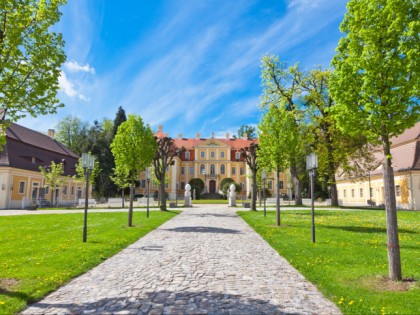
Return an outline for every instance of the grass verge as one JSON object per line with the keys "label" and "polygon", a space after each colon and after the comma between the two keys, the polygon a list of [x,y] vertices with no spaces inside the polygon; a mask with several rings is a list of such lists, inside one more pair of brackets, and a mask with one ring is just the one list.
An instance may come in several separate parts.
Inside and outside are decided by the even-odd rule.
{"label": "grass verge", "polygon": [[178,213],[173,211],[153,211],[148,220],[145,213],[134,213],[133,227],[127,228],[127,213],[89,213],[88,220],[88,237],[86,243],[82,243],[83,214],[62,214],[11,216],[0,217],[0,314],[13,314],[23,309],[28,304],[36,301],[73,278],[91,269],[160,225]]}
{"label": "grass verge", "polygon": [[241,211],[237,213],[252,227],[276,250],[332,301],[346,314],[417,314],[420,309],[420,232],[420,212],[399,212],[398,215],[403,276],[406,280],[400,283],[395,283],[387,280],[388,268],[387,261],[386,222],[384,211],[329,211],[316,211],[316,244],[311,244],[311,218],[310,211],[292,211],[282,212],[282,227],[275,226],[275,211],[269,211],[265,219],[262,211]]}

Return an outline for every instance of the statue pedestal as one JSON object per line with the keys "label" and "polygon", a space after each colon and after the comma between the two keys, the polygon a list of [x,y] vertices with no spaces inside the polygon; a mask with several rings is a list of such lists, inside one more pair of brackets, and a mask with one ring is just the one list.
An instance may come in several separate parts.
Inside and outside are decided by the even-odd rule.
{"label": "statue pedestal", "polygon": [[236,206],[236,196],[232,197],[229,197],[228,199],[228,203],[229,207],[233,207]]}
{"label": "statue pedestal", "polygon": [[183,204],[187,207],[191,207],[192,205],[191,197],[185,197],[185,204]]}

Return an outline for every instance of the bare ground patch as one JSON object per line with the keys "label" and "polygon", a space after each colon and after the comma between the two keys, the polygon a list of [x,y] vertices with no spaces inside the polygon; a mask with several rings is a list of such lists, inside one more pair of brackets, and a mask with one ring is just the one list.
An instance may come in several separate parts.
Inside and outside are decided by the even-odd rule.
{"label": "bare ground patch", "polygon": [[412,288],[419,285],[419,281],[412,278],[405,278],[401,281],[391,281],[388,277],[382,276],[376,276],[372,277],[369,277],[362,280],[362,285],[366,287],[375,291],[383,291],[399,292],[408,291]]}
{"label": "bare ground patch", "polygon": [[19,285],[20,283],[21,282],[17,279],[11,278],[0,278],[0,294],[8,292],[11,289]]}

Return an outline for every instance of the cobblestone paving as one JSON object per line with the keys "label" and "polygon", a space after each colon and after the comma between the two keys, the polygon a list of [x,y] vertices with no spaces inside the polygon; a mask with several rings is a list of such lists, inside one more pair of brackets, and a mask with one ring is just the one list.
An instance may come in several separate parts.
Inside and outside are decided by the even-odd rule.
{"label": "cobblestone paving", "polygon": [[22,314],[231,314],[340,314],[338,308],[332,303],[324,298],[321,293],[281,257],[239,217],[235,214],[235,210],[222,205],[206,206],[202,205],[187,210],[92,270],[76,279],[25,310]]}

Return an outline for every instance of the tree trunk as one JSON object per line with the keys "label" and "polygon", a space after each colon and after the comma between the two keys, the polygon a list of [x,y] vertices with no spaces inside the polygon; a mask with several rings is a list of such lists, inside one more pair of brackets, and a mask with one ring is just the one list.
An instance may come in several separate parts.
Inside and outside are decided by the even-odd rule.
{"label": "tree trunk", "polygon": [[124,204],[125,199],[124,192],[125,189],[123,187],[121,194],[122,192],[122,207],[123,209],[125,205]]}
{"label": "tree trunk", "polygon": [[290,170],[292,178],[294,184],[295,196],[295,205],[302,205],[302,184],[298,176],[297,168],[295,164],[293,164],[290,166]]}
{"label": "tree trunk", "polygon": [[165,183],[165,173],[163,173],[163,175],[160,181],[160,192],[159,190],[160,198],[160,209],[161,211],[165,211],[167,210],[166,203]]}
{"label": "tree trunk", "polygon": [[338,199],[337,186],[335,182],[334,183],[330,183],[329,188],[330,186],[330,191],[331,205],[334,206],[339,206],[338,201]]}
{"label": "tree trunk", "polygon": [[280,186],[279,184],[280,166],[277,166],[276,175],[277,173],[276,184],[276,222],[277,226],[280,226],[281,222],[280,217],[280,192],[279,190]]}
{"label": "tree trunk", "polygon": [[384,180],[385,196],[386,220],[387,230],[388,264],[389,276],[392,281],[402,281],[402,275],[400,253],[397,218],[395,191],[394,179],[394,175],[392,166],[389,137],[388,135],[382,136],[385,161],[383,165],[384,172],[383,176]]}
{"label": "tree trunk", "polygon": [[251,210],[255,211],[257,210],[256,206],[257,192],[257,176],[256,171],[255,169],[252,173],[252,193],[251,206]]}
{"label": "tree trunk", "polygon": [[133,209],[133,204],[134,186],[134,182],[132,179],[130,187],[130,200],[129,205],[128,222],[128,226],[130,227],[134,225],[132,225]]}

